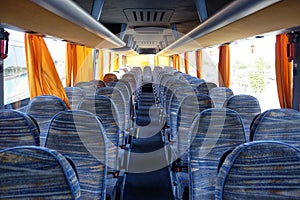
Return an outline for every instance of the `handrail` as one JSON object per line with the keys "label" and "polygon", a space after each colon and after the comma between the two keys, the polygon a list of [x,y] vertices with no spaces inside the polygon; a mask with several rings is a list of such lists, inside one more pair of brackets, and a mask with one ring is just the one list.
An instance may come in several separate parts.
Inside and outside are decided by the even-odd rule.
{"label": "handrail", "polygon": [[231,23],[243,18],[256,12],[271,5],[280,1],[281,0],[259,0],[255,1],[251,0],[236,0],[231,3],[219,12],[212,16],[195,28],[188,33],[177,40],[168,46],[158,53],[159,56],[167,52],[171,52],[173,48],[174,49],[184,45],[194,40],[212,32],[225,26]]}

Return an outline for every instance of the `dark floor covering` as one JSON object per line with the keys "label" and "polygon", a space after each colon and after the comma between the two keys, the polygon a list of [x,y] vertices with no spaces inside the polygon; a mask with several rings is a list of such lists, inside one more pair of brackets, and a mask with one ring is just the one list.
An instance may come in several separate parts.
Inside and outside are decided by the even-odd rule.
{"label": "dark floor covering", "polygon": [[172,191],[170,177],[169,168],[167,167],[167,163],[164,152],[164,148],[160,131],[160,126],[158,120],[158,113],[155,107],[154,97],[151,85],[147,85],[143,87],[141,95],[139,99],[139,103],[137,111],[136,126],[140,128],[137,137],[133,139],[133,145],[130,156],[129,167],[129,172],[126,177],[124,195],[124,200],[173,200],[174,198]]}

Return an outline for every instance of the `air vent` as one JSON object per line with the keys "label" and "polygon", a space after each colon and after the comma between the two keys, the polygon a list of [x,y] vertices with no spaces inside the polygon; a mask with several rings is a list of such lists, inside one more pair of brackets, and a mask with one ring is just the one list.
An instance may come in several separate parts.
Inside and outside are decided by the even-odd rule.
{"label": "air vent", "polygon": [[124,12],[127,18],[129,23],[141,23],[145,24],[149,23],[153,24],[154,23],[168,23],[174,12],[174,10],[170,10],[166,9],[162,10],[163,9],[124,9]]}

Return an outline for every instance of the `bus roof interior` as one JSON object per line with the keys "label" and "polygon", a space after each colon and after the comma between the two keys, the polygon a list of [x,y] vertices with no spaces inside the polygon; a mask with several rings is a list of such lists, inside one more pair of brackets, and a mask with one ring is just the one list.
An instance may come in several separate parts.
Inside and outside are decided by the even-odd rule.
{"label": "bus roof interior", "polygon": [[53,0],[49,1],[29,0],[13,0],[7,1],[1,0],[2,4],[0,11],[1,27],[17,27],[23,31],[56,37],[61,39],[95,48],[108,48],[121,53],[157,54],[167,56],[174,54],[227,43],[245,38],[272,33],[297,30],[300,23],[300,15],[298,11],[300,1],[294,0],[270,0],[264,1],[242,0],[201,0],[197,1],[191,0],[152,0],[151,2],[144,0],[111,0],[107,1],[101,0],[81,0],[67,1]]}

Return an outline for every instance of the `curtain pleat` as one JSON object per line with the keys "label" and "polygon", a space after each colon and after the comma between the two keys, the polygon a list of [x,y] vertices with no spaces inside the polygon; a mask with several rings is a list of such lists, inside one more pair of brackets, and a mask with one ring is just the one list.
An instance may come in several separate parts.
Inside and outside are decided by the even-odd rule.
{"label": "curtain pleat", "polygon": [[159,57],[158,56],[154,56],[154,66],[159,66]]}
{"label": "curtain pleat", "polygon": [[103,80],[104,74],[104,52],[103,50],[99,50],[98,57],[98,76],[99,80]]}
{"label": "curtain pleat", "polygon": [[76,77],[77,71],[77,63],[76,48],[76,44],[68,43],[67,42],[66,51],[66,63],[65,67],[66,75],[66,86],[68,86],[69,87],[74,85],[73,73],[74,75],[75,73],[74,77]]}
{"label": "curtain pleat", "polygon": [[112,52],[109,52],[108,56],[109,54],[108,58],[109,56],[108,61],[109,61],[108,64],[108,72],[111,72],[112,58]]}
{"label": "curtain pleat", "polygon": [[52,58],[44,40],[42,36],[38,35],[29,34],[25,34],[25,47],[26,61],[28,76],[30,92],[30,98],[41,95],[53,95],[61,98],[66,104],[70,109],[70,105],[61,81],[57,72]]}
{"label": "curtain pleat", "polygon": [[172,55],[173,65],[174,69],[178,70],[179,72],[181,67],[180,64],[180,55],[176,54],[174,55]]}
{"label": "curtain pleat", "polygon": [[94,79],[93,74],[93,66],[92,57],[93,59],[92,53],[92,49],[84,46],[77,45],[76,50],[77,48],[77,75],[72,78],[76,77],[75,78],[75,83],[89,81]]}
{"label": "curtain pleat", "polygon": [[93,68],[93,61],[92,48],[87,47],[69,43],[67,43],[66,54],[66,82],[67,86],[71,86],[71,82],[74,85],[79,82],[88,81],[94,79]]}
{"label": "curtain pleat", "polygon": [[287,51],[288,38],[285,34],[281,34],[276,36],[276,40],[275,61],[276,77],[278,96],[281,108],[292,108],[292,62],[288,62]]}
{"label": "curtain pleat", "polygon": [[119,55],[115,53],[114,54],[114,71],[117,71],[119,68]]}
{"label": "curtain pleat", "polygon": [[202,71],[202,50],[198,50],[195,52],[196,60],[196,70],[197,76],[199,79],[203,78]]}
{"label": "curtain pleat", "polygon": [[226,44],[219,47],[219,59],[218,68],[219,72],[218,76],[219,80],[219,86],[222,87],[229,87],[230,85],[230,49],[229,45]]}
{"label": "curtain pleat", "polygon": [[187,74],[189,74],[189,63],[188,58],[189,60],[188,56],[188,52],[185,52],[184,54],[184,58],[185,72]]}

